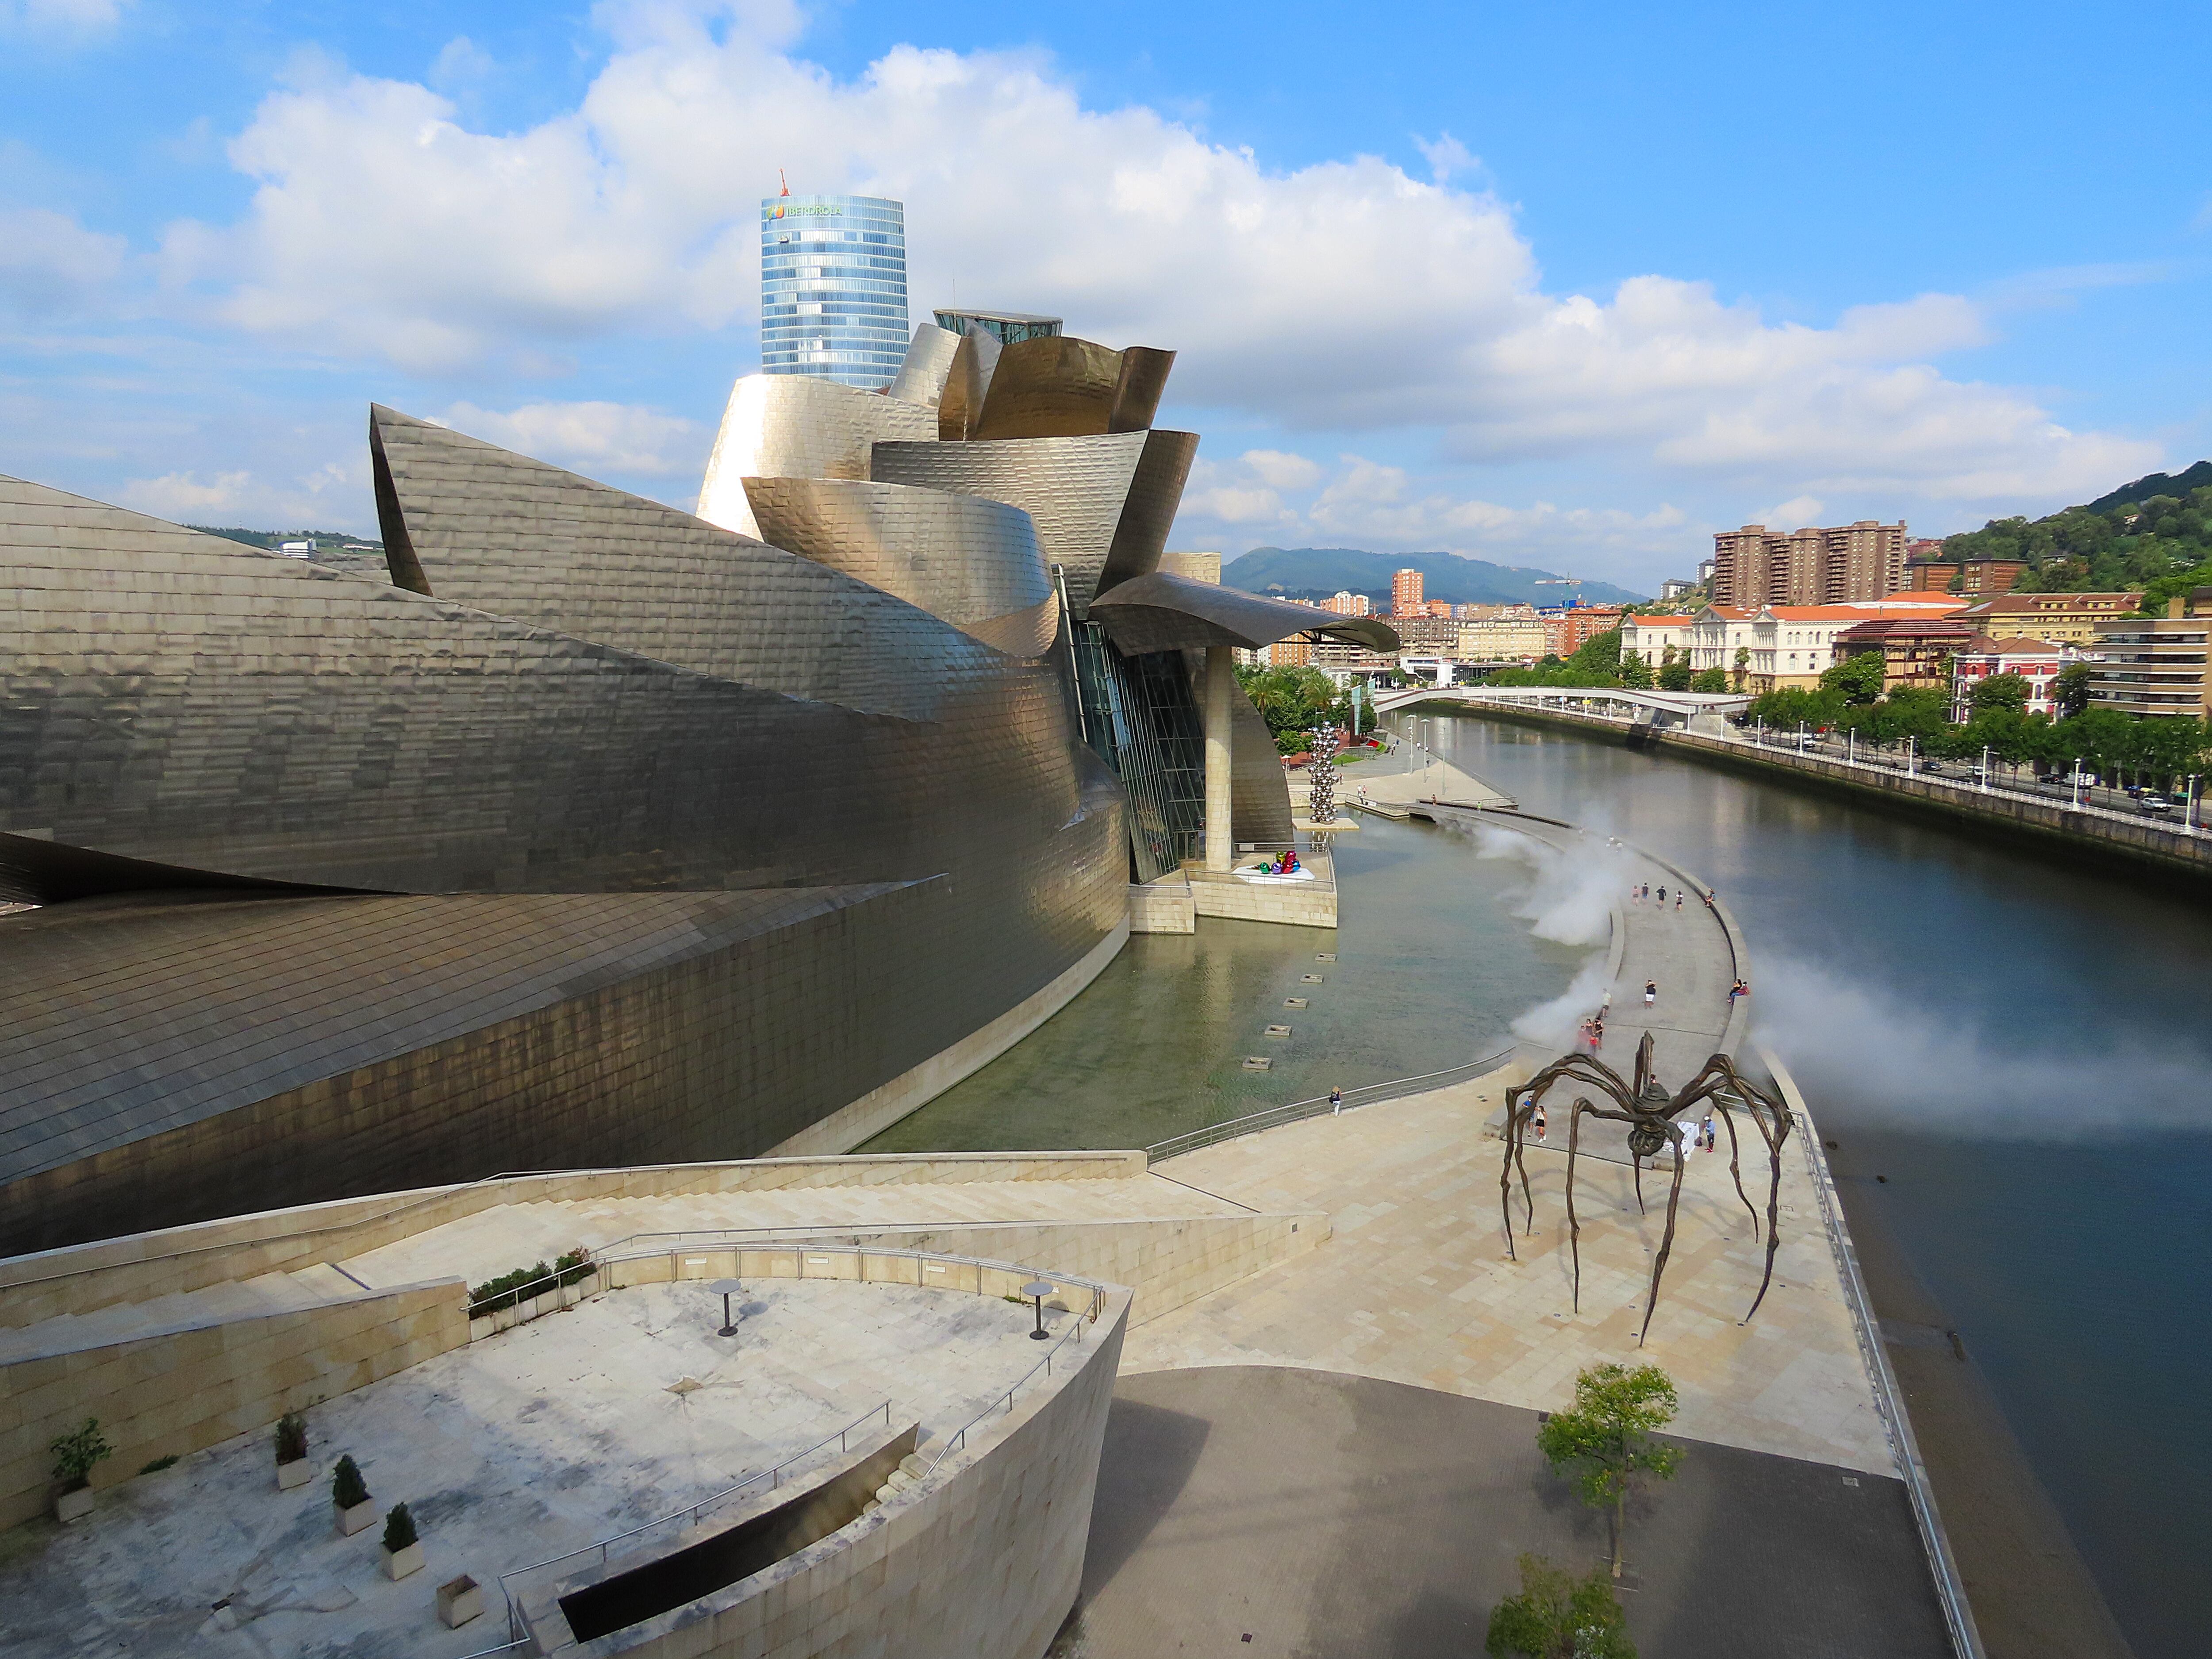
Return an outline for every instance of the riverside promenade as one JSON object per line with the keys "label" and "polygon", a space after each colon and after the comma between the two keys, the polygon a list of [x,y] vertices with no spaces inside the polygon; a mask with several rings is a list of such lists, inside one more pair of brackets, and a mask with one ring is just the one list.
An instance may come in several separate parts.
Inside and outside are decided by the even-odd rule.
{"label": "riverside promenade", "polygon": [[[1583,1277],[1577,1306],[1565,1208],[1566,1089],[1551,1095],[1548,1143],[1528,1148],[1534,1230],[1515,1182],[1516,1255],[1504,1243],[1498,1130],[1510,1091],[1565,1045],[1533,1029],[1510,1063],[1472,1082],[1284,1126],[1159,1161],[1154,1173],[1261,1212],[1328,1214],[1325,1243],[1135,1325],[1126,1343],[1078,1616],[1054,1648],[1054,1659],[1115,1659],[1169,1650],[1443,1656],[1479,1650],[1491,1607],[1517,1587],[1516,1557],[1530,1550],[1579,1572],[1604,1555],[1604,1528],[1534,1451],[1538,1413],[1570,1404],[1577,1372],[1601,1361],[1658,1364],[1678,1388],[1681,1475],[1632,1504],[1623,1605],[1645,1659],[1759,1659],[1789,1651],[1933,1659],[1954,1652],[1820,1204],[1819,1152],[1799,1133],[1785,1143],[1774,1285],[1747,1323],[1765,1255],[1722,1155],[1689,1158],[1672,1254],[1646,1342],[1637,1341],[1673,1170],[1643,1171],[1644,1202],[1625,1156],[1586,1133],[1576,1180]],[[1539,887],[1603,891],[1609,936],[1596,967],[1547,1017],[1567,1031],[1612,988],[1605,1060],[1625,1069],[1649,1030],[1662,1081],[1677,1087],[1711,1054],[1742,1040],[1745,1012],[1726,993],[1748,969],[1724,907],[1672,901],[1686,874],[1635,848],[1524,814],[1470,813],[1472,834],[1529,838]],[[1765,1152],[1746,1149],[1745,1185],[1765,1206]]]}

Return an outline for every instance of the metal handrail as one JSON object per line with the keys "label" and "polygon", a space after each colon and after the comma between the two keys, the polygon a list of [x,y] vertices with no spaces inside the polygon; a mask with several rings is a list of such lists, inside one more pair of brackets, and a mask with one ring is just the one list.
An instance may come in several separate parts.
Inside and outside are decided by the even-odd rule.
{"label": "metal handrail", "polygon": [[[1048,1349],[1043,1358],[1007,1390],[948,1438],[929,1466],[923,1478],[934,1474],[938,1467],[955,1450],[964,1448],[968,1432],[1000,1410],[1001,1400],[1006,1412],[1011,1414],[1015,1395],[1042,1370],[1049,1376],[1054,1357],[1071,1341],[1080,1344],[1085,1317],[1079,1315],[1073,1322],[1073,1328]],[[1096,1319],[1096,1300],[1090,1316]]]}
{"label": "metal handrail", "polygon": [[1853,1320],[1855,1333],[1894,1461],[1901,1473],[1957,1659],[1986,1659],[1971,1605],[1945,1533],[1899,1387],[1882,1344],[1871,1299],[1840,1212],[1840,1204],[1817,1129],[1794,1079],[1763,1044],[1759,1052],[1802,1133],[1816,1198]]}
{"label": "metal handrail", "polygon": [[[1171,1137],[1145,1148],[1148,1165],[1232,1138],[1322,1115],[1333,1109],[1331,1099],[1325,1096],[1274,1107]],[[1494,1054],[1444,1070],[1345,1091],[1342,1106],[1348,1109],[1450,1085],[1454,1082],[1470,1080],[1496,1068],[1515,1051],[1511,1046]]]}

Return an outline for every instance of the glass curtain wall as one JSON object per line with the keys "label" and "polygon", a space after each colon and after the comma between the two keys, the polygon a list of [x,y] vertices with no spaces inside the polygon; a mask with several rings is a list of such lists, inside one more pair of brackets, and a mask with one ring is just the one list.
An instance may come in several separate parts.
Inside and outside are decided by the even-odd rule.
{"label": "glass curtain wall", "polygon": [[817,195],[770,198],[762,201],[762,368],[767,374],[808,374],[872,391],[895,380],[906,356],[909,333],[902,204],[884,198]]}
{"label": "glass curtain wall", "polygon": [[1184,859],[1202,856],[1205,798],[1203,727],[1186,664],[1178,651],[1125,657],[1092,622],[1073,624],[1074,661],[1087,740],[1122,781],[1129,797],[1132,854],[1136,880],[1147,883],[1179,869]]}

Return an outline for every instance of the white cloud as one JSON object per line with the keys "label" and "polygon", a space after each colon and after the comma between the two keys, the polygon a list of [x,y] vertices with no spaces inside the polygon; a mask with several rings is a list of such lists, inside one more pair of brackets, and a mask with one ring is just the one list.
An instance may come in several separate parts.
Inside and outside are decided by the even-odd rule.
{"label": "white cloud", "polygon": [[1462,142],[1446,131],[1433,141],[1416,137],[1415,143],[1430,164],[1434,182],[1444,184],[1454,173],[1477,171],[1481,167],[1480,161]]}
{"label": "white cloud", "polygon": [[110,33],[119,22],[125,0],[0,0],[0,30],[52,37],[89,37]]}
{"label": "white cloud", "polygon": [[[1535,456],[1618,460],[1765,495],[1882,493],[1934,500],[2059,496],[2144,471],[2163,459],[2157,445],[2067,429],[2019,391],[1947,379],[1928,360],[1986,340],[1987,318],[1970,300],[1937,294],[1849,310],[1830,327],[1774,323],[1696,282],[1643,275],[1604,296],[1548,293],[1511,210],[1492,195],[1449,184],[1474,159],[1449,135],[1423,143],[1435,182],[1366,155],[1277,172],[1148,108],[1085,109],[1071,82],[1033,55],[896,48],[848,82],[791,54],[799,15],[787,3],[704,14],[671,0],[600,9],[617,48],[575,109],[515,133],[475,132],[428,87],[309,67],[264,101],[230,155],[259,184],[249,211],[234,226],[174,225],[164,248],[172,278],[208,287],[222,315],[246,331],[441,373],[488,362],[543,372],[581,342],[625,333],[697,334],[749,322],[757,286],[756,203],[786,166],[797,189],[850,189],[905,200],[916,309],[945,294],[1064,313],[1082,333],[1177,347],[1176,401],[1250,412],[1304,431],[1430,429],[1450,458],[1484,464]],[[1207,505],[1227,522],[1263,520],[1285,489],[1255,463]],[[1480,515],[1479,502],[1426,512]]]}
{"label": "white cloud", "polygon": [[1273,450],[1256,449],[1246,452],[1241,458],[1242,464],[1269,485],[1279,489],[1295,489],[1311,486],[1322,477],[1320,465],[1307,457]]}
{"label": "white cloud", "polygon": [[496,66],[489,54],[464,34],[447,42],[434,58],[428,73],[428,84],[446,91],[469,86],[487,78]]}
{"label": "white cloud", "polygon": [[291,479],[265,479],[247,470],[221,471],[204,477],[198,472],[184,471],[128,481],[114,495],[118,505],[173,521],[270,529],[345,529],[361,519],[368,471],[365,456],[356,463],[331,463]]}
{"label": "white cloud", "polygon": [[504,412],[485,410],[463,401],[438,417],[440,423],[506,448],[597,477],[602,473],[694,474],[703,471],[709,436],[697,422],[643,408],[607,402],[533,403]]}
{"label": "white cloud", "polygon": [[1825,505],[1820,499],[1808,495],[1800,495],[1770,507],[1754,510],[1745,522],[1760,524],[1773,531],[1784,532],[1818,524]]}
{"label": "white cloud", "polygon": [[122,238],[88,231],[74,218],[44,209],[0,210],[0,301],[21,313],[42,314],[81,308],[94,289],[114,278],[122,267],[126,245]]}

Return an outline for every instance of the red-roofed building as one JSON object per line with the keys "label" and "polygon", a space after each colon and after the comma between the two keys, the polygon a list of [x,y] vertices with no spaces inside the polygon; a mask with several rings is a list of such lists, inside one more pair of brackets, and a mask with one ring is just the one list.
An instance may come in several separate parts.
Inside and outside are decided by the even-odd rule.
{"label": "red-roofed building", "polygon": [[1697,619],[1693,614],[1630,616],[1621,617],[1622,650],[1624,656],[1633,650],[1644,661],[1656,666],[1666,660],[1665,653],[1670,647],[1679,657],[1687,658],[1690,649],[1692,629]]}
{"label": "red-roofed building", "polygon": [[1972,692],[1981,681],[2000,674],[2017,674],[2027,684],[2028,697],[2024,712],[2056,717],[2052,692],[2059,669],[2078,654],[2070,647],[2051,641],[2023,637],[1996,639],[1979,633],[1954,653],[1954,691],[1952,719],[1962,724],[1972,716]]}

